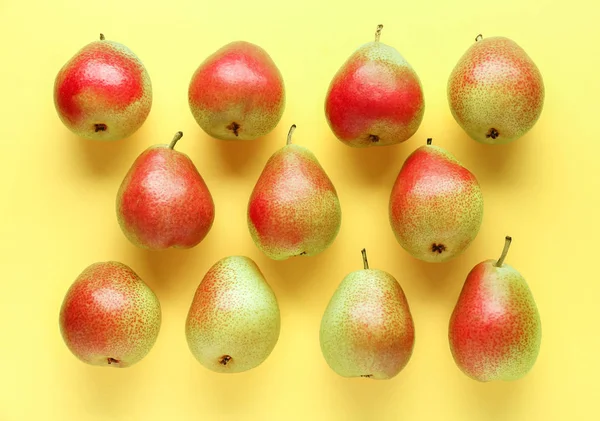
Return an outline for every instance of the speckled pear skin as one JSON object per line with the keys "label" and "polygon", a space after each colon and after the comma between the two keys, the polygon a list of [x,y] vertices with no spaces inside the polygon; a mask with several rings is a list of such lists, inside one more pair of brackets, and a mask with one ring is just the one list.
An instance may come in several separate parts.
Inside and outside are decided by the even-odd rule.
{"label": "speckled pear skin", "polygon": [[413,68],[395,48],[376,40],[362,45],[350,56],[333,77],[326,94],[325,111],[327,121],[335,136],[346,145],[354,147],[385,146],[401,143],[410,138],[418,129],[423,119],[425,106],[421,82]]}
{"label": "speckled pear skin", "polygon": [[477,236],[483,220],[483,197],[477,178],[451,154],[443,148],[433,145],[426,145],[417,149],[407,158],[398,175],[391,192],[389,206],[389,215],[391,227],[399,244],[415,258],[428,262],[443,262],[448,261],[464,252]]}
{"label": "speckled pear skin", "polygon": [[185,330],[188,344],[193,356],[205,367],[218,373],[239,373],[255,368],[264,362],[271,353],[278,341],[280,330],[280,313],[277,299],[260,270],[252,259],[244,256],[229,256],[220,260],[209,269],[197,289],[188,313]]}
{"label": "speckled pear skin", "polygon": [[503,37],[488,37],[475,42],[462,56],[451,73],[448,81],[447,92],[451,112],[456,121],[471,138],[482,143],[491,144],[505,144],[520,138],[532,128],[538,120],[542,112],[545,94],[545,89],[542,76],[537,66],[520,46],[510,39]]}
{"label": "speckled pear skin", "polygon": [[225,45],[205,59],[194,73],[190,82],[188,92],[189,107],[196,121],[205,132],[216,139],[225,140],[253,140],[267,134],[273,130],[281,119],[285,106],[285,87],[281,73],[268,53],[257,45],[243,41],[237,41]]}
{"label": "speckled pear skin", "polygon": [[54,101],[57,112],[64,125],[71,131],[82,138],[104,141],[117,141],[128,137],[138,130],[148,117],[152,103],[152,88],[149,75],[139,58],[127,47],[122,44],[105,39],[101,34],[101,39],[88,44],[78,51],[59,71],[55,79],[54,90]]}
{"label": "speckled pear skin", "polygon": [[513,381],[524,377],[534,366],[540,350],[542,332],[540,316],[532,294],[524,278],[517,270],[505,263],[500,267],[495,266],[497,260],[486,260],[475,266],[468,275],[450,319],[449,328],[449,342],[453,357],[459,369],[472,379],[483,382],[496,381]]}
{"label": "speckled pear skin", "polygon": [[215,205],[211,194],[204,180],[191,160],[187,155],[172,148],[165,144],[158,144],[150,147],[140,154],[129,169],[122,182],[117,193],[116,206],[117,219],[122,231],[132,244],[144,249],[161,250],[172,248],[188,249],[194,247],[204,240],[212,228],[215,216]]}
{"label": "speckled pear skin", "polygon": [[400,284],[389,273],[376,269],[356,270],[345,277],[334,293],[323,315],[320,328],[320,342],[322,353],[327,363],[334,372],[343,377],[363,377],[375,379],[390,379],[397,375],[408,363],[412,355],[415,339],[414,324],[408,303]]}
{"label": "speckled pear skin", "polygon": [[266,164],[251,194],[248,205],[247,220],[250,234],[257,247],[270,258],[276,260],[284,260],[294,256],[313,256],[322,252],[332,244],[339,232],[341,225],[341,208],[335,187],[313,153],[302,145],[288,144],[272,155]]}
{"label": "speckled pear skin", "polygon": [[89,266],[78,276],[65,295],[60,311],[59,324],[62,337],[70,351],[80,360],[90,365],[119,368],[130,367],[143,359],[150,351],[157,339],[161,324],[161,307],[156,295],[139,277],[131,268],[119,262],[108,261],[95,263]]}

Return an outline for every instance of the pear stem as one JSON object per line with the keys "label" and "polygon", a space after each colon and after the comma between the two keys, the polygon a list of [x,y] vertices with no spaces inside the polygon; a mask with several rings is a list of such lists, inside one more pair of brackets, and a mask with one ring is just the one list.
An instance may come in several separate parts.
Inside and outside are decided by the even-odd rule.
{"label": "pear stem", "polygon": [[427,141],[427,145],[431,145],[432,143],[432,138],[428,138]]}
{"label": "pear stem", "polygon": [[381,24],[380,23],[377,27],[375,35],[375,42],[379,42],[381,34],[382,28],[383,30],[383,25]]}
{"label": "pear stem", "polygon": [[182,138],[183,134],[181,131],[178,131],[174,136],[172,140],[168,146],[169,149],[174,149],[175,146],[178,141]]}
{"label": "pear stem", "polygon": [[475,39],[476,42],[478,42],[482,40],[483,39],[483,35],[482,34],[478,34],[476,38]]}
{"label": "pear stem", "polygon": [[105,38],[104,34],[100,33],[100,40],[105,40]]}
{"label": "pear stem", "polygon": [[495,266],[498,267],[502,267],[503,264],[509,250],[509,248],[511,244],[512,239],[509,235],[505,237],[505,242],[504,247],[502,253]]}
{"label": "pear stem", "polygon": [[286,145],[288,145],[292,144],[292,137],[293,133],[296,128],[296,126],[295,124],[291,124],[293,125],[291,126],[287,136],[287,140]]}
{"label": "pear stem", "polygon": [[369,269],[368,261],[367,258],[366,249],[362,249],[361,251],[363,262],[364,268],[365,270]]}

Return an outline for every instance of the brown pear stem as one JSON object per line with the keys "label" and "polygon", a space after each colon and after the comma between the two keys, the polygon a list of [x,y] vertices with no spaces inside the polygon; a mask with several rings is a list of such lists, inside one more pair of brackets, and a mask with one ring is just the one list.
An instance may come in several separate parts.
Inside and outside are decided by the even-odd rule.
{"label": "brown pear stem", "polygon": [[483,39],[483,35],[482,34],[478,34],[476,38],[475,39],[476,42],[478,42],[482,40]]}
{"label": "brown pear stem", "polygon": [[105,38],[104,34],[100,33],[100,40],[105,40]]}
{"label": "brown pear stem", "polygon": [[503,264],[509,250],[509,248],[511,244],[512,239],[509,235],[505,237],[505,242],[504,247],[502,253],[495,266],[498,267],[502,267]]}
{"label": "brown pear stem", "polygon": [[182,138],[183,134],[181,131],[178,131],[174,136],[171,142],[168,147],[170,149],[174,149],[175,146],[178,141]]}
{"label": "brown pear stem", "polygon": [[381,34],[382,28],[383,30],[383,25],[381,24],[380,23],[377,27],[375,35],[375,42],[379,42]]}
{"label": "brown pear stem", "polygon": [[431,145],[432,143],[432,138],[428,138],[426,143],[428,144],[426,145]]}
{"label": "brown pear stem", "polygon": [[368,261],[367,258],[366,249],[362,249],[361,252],[363,261],[364,269],[369,269]]}
{"label": "brown pear stem", "polygon": [[295,124],[291,124],[293,125],[291,126],[287,136],[287,140],[286,145],[290,145],[292,142],[292,137],[293,133],[296,128],[296,126]]}

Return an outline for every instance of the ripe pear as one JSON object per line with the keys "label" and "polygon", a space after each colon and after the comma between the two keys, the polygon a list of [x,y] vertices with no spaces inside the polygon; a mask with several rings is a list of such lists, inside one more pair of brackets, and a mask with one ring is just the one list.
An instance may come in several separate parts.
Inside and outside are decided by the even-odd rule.
{"label": "ripe pear", "polygon": [[476,177],[445,149],[431,144],[431,139],[427,139],[427,145],[415,150],[405,161],[392,188],[389,205],[389,216],[392,229],[400,245],[415,258],[428,262],[444,262],[450,260],[465,251],[478,234],[483,218],[483,196]]}
{"label": "ripe pear", "polygon": [[118,222],[124,234],[132,243],[141,248],[156,250],[175,248],[187,249],[196,246],[206,237],[212,226],[215,215],[214,203],[210,191],[193,163],[186,154],[174,150],[176,143],[183,136],[183,132],[177,132],[170,144],[160,144],[152,146],[139,155],[127,173],[117,193],[116,207]]}
{"label": "ripe pear", "polygon": [[539,118],[543,107],[545,92],[542,76],[537,66],[522,48],[512,40],[505,37],[497,37],[483,38],[480,34],[474,43],[462,56],[452,71],[448,81],[447,94],[451,112],[457,122],[470,137],[477,141],[488,144],[504,144],[518,139],[530,130]]}
{"label": "ripe pear", "polygon": [[60,119],[67,128],[80,137],[93,140],[112,141],[124,139],[138,130],[145,121],[150,111],[152,103],[152,90],[150,78],[140,59],[127,47],[117,42],[106,40],[104,35],[100,34],[100,40],[85,45],[62,67],[55,78],[54,91],[54,103]]}
{"label": "ripe pear", "polygon": [[70,351],[80,360],[88,364],[97,366],[123,368],[132,366],[144,358],[155,344],[161,325],[161,307],[156,295],[139,277],[131,268],[120,262],[108,261],[94,263],[86,268],[76,279],[67,292],[60,309],[59,324],[63,339]]}
{"label": "ripe pear", "polygon": [[292,135],[296,126],[292,125],[288,134],[287,144],[272,155],[266,164],[253,190],[249,200],[247,218],[250,234],[257,247],[270,258],[276,260],[284,260],[293,256],[313,256],[323,251],[331,245],[340,230],[341,222],[341,208],[335,187],[313,153],[306,148],[292,143]]}
{"label": "ripe pear", "polygon": [[268,53],[257,45],[243,41],[237,41],[225,45],[205,59],[193,74],[188,91],[189,106],[194,117],[201,128],[212,137],[223,140],[252,140],[265,135],[272,131],[281,119],[285,106],[285,88],[281,73]]}
{"label": "ripe pear", "polygon": [[449,328],[449,340],[451,352],[458,367],[469,377],[480,382],[517,380],[523,377],[531,370],[537,359],[540,350],[542,330],[539,312],[528,284],[519,272],[504,262],[511,242],[511,237],[507,236],[504,248],[498,261],[486,260],[475,266],[468,275],[450,319]]}
{"label": "ripe pear", "polygon": [[351,55],[337,72],[329,85],[325,103],[325,112],[328,124],[336,137],[348,146],[357,147],[384,146],[396,144],[406,141],[418,130],[424,115],[424,97],[421,82],[413,68],[395,48],[380,42],[380,35],[383,25],[378,25],[374,41],[361,46]]}
{"label": "ripe pear", "polygon": [[343,377],[362,377],[376,379],[391,379],[403,369],[411,358],[414,346],[414,325],[408,302],[400,285],[394,277],[385,271],[369,268],[365,249],[362,249],[364,269],[352,272],[344,278],[334,293],[322,318],[320,330],[320,343],[323,356],[332,370]]}
{"label": "ripe pear", "polygon": [[244,256],[229,256],[220,260],[209,269],[197,289],[189,310],[186,322],[186,336],[189,347],[194,357],[205,367],[218,373],[238,373],[252,369],[264,362],[271,353],[278,341],[280,330],[280,313],[277,299],[260,270],[252,259]]}

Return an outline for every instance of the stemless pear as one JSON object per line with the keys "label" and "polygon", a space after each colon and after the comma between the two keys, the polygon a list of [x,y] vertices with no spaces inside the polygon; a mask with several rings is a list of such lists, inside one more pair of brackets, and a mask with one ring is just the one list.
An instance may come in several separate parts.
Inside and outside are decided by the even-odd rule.
{"label": "stemless pear", "polygon": [[281,73],[268,53],[257,45],[243,41],[235,41],[224,46],[205,59],[194,73],[190,82],[188,92],[189,105],[193,116],[200,127],[209,135],[219,140],[252,140],[265,135],[272,131],[281,119],[285,106],[285,87]]}
{"label": "stemless pear", "polygon": [[67,291],[60,309],[59,322],[62,337],[69,350],[80,360],[90,365],[119,368],[129,367],[142,360],[150,351],[157,339],[161,324],[161,307],[156,295],[139,277],[131,268],[119,262],[110,261],[91,264],[79,275]]}
{"label": "stemless pear", "polygon": [[450,260],[463,252],[477,236],[483,219],[483,197],[476,177],[445,149],[432,145],[429,138],[426,145],[415,150],[405,161],[392,188],[389,205],[389,216],[392,229],[400,245],[414,257],[427,262],[444,262]]}
{"label": "stemless pear", "polygon": [[332,244],[340,229],[341,223],[341,209],[336,189],[313,153],[306,148],[291,142],[293,132],[296,126],[292,125],[288,134],[287,144],[272,155],[266,164],[251,194],[248,205],[247,220],[251,236],[258,248],[273,260],[283,260],[293,256],[312,256],[322,252]]}
{"label": "stemless pear", "polygon": [[249,370],[258,366],[265,361],[274,348],[278,340],[280,331],[280,313],[277,299],[262,273],[253,260],[244,256],[229,256],[220,260],[209,269],[197,289],[188,313],[185,329],[188,344],[193,356],[205,367],[218,373],[237,373]]}
{"label": "stemless pear", "polygon": [[320,330],[320,341],[322,353],[327,363],[334,372],[344,377],[362,377],[376,379],[390,379],[396,376],[407,364],[411,358],[414,346],[414,325],[408,302],[400,285],[393,276],[383,270],[369,269],[365,248],[362,250],[364,269],[352,272],[343,279],[331,298],[322,318]]}
{"label": "stemless pear", "polygon": [[447,95],[451,112],[456,121],[471,138],[482,143],[491,144],[501,144],[513,141],[521,137],[533,127],[540,117],[544,102],[545,90],[542,76],[537,66],[524,50],[512,40],[505,37],[495,37],[483,38],[480,34],[474,43],[462,56],[450,74],[447,85]]}
{"label": "stemless pear", "polygon": [[498,380],[505,381],[517,380],[523,377],[531,370],[537,359],[540,350],[542,330],[539,312],[528,284],[518,271],[504,262],[511,242],[511,237],[507,236],[502,254],[498,260],[486,260],[475,266],[468,275],[450,319],[449,328],[449,342],[451,351],[456,364],[467,376],[482,382]]}
{"label": "stemless pear", "polygon": [[104,35],[100,33],[100,40],[87,44],[65,63],[56,76],[54,87],[54,101],[56,110],[63,124],[74,133],[86,139],[106,141],[115,141],[128,137],[140,128],[149,114],[152,103],[152,88],[149,75],[139,58],[128,48],[122,44],[105,39]]}
{"label": "stemless pear", "polygon": [[350,56],[333,77],[326,94],[325,109],[326,119],[333,133],[340,141],[349,146],[356,147],[384,146],[401,143],[410,138],[418,129],[423,119],[425,107],[422,86],[419,78],[415,71],[407,61],[395,48],[381,42],[380,37],[383,25],[378,25],[374,41],[362,45]]}

